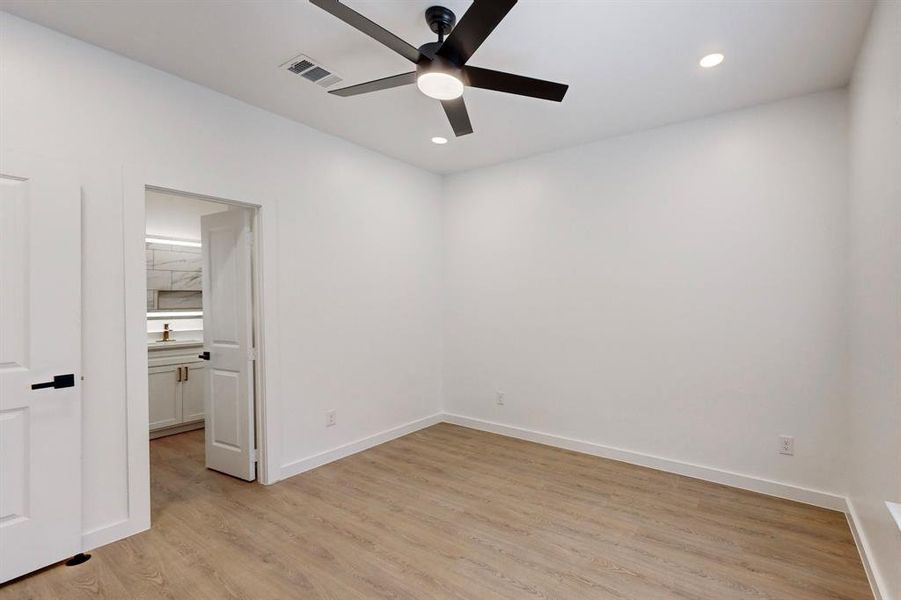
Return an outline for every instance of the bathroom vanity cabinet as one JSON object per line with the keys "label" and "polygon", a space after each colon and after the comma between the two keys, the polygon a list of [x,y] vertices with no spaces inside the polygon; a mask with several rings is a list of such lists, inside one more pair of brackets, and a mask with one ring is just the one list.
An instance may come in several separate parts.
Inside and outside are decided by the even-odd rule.
{"label": "bathroom vanity cabinet", "polygon": [[148,350],[149,370],[149,425],[151,438],[204,427],[204,396],[207,383],[205,362],[197,356],[202,350],[202,343],[188,344],[172,341],[170,346],[159,344],[150,344]]}

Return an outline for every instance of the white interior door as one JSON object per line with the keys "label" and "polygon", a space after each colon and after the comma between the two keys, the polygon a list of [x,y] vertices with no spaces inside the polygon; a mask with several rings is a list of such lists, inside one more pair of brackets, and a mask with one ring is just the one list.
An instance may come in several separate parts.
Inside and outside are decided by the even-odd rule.
{"label": "white interior door", "polygon": [[202,216],[204,356],[208,352],[207,383],[204,393],[206,456],[206,467],[246,480],[255,480],[253,380],[253,353],[251,263],[251,214],[249,209],[234,208],[229,211]]}
{"label": "white interior door", "polygon": [[74,177],[6,153],[0,157],[0,583],[81,552],[81,208],[80,187]]}

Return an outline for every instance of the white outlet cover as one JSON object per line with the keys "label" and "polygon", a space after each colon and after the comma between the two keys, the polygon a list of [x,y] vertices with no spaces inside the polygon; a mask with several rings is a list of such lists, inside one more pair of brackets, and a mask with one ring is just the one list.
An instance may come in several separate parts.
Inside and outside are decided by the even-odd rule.
{"label": "white outlet cover", "polygon": [[332,426],[336,424],[336,410],[331,410],[326,412],[326,426],[328,427]]}
{"label": "white outlet cover", "polygon": [[793,456],[794,454],[794,438],[791,436],[780,435],[779,438],[779,453],[784,455]]}
{"label": "white outlet cover", "polygon": [[496,403],[499,405],[504,405],[505,399],[505,393],[503,392],[498,391],[497,393],[496,391]]}

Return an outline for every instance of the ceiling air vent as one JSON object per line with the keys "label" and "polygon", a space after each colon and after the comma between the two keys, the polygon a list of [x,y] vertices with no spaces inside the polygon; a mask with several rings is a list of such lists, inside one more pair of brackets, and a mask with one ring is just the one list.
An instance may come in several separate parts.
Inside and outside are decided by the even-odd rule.
{"label": "ceiling air vent", "polygon": [[314,83],[325,88],[329,87],[341,81],[343,79],[309,57],[304,55],[299,55],[282,64],[281,67]]}

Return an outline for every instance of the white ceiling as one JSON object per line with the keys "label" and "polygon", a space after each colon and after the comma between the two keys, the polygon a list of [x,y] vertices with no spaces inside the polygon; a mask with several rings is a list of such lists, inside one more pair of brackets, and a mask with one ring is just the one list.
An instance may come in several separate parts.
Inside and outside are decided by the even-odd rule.
{"label": "white ceiling", "polygon": [[[653,1],[521,0],[473,57],[470,64],[571,84],[562,104],[467,88],[465,97],[476,133],[455,139],[438,102],[424,96],[413,86],[349,98],[333,97],[320,87],[278,68],[281,63],[303,52],[345,78],[341,86],[413,70],[406,60],[304,0],[217,1],[171,0],[164,2],[125,0],[0,0],[2,9],[285,116],[435,172],[453,172],[629,132],[786,97],[842,86],[848,82],[872,6],[871,0],[757,0]],[[347,4],[416,46],[434,40],[422,12],[438,0],[346,0]],[[698,68],[697,59],[714,50],[726,54],[726,62],[711,71]],[[470,3],[464,0],[443,1],[461,17]],[[438,147],[429,141],[435,135],[449,137],[450,143]]]}
{"label": "white ceiling", "polygon": [[229,210],[229,205],[200,199],[195,197],[154,190],[147,190],[145,197],[145,233],[149,236],[154,236],[195,241],[201,241],[201,216],[221,212]]}

